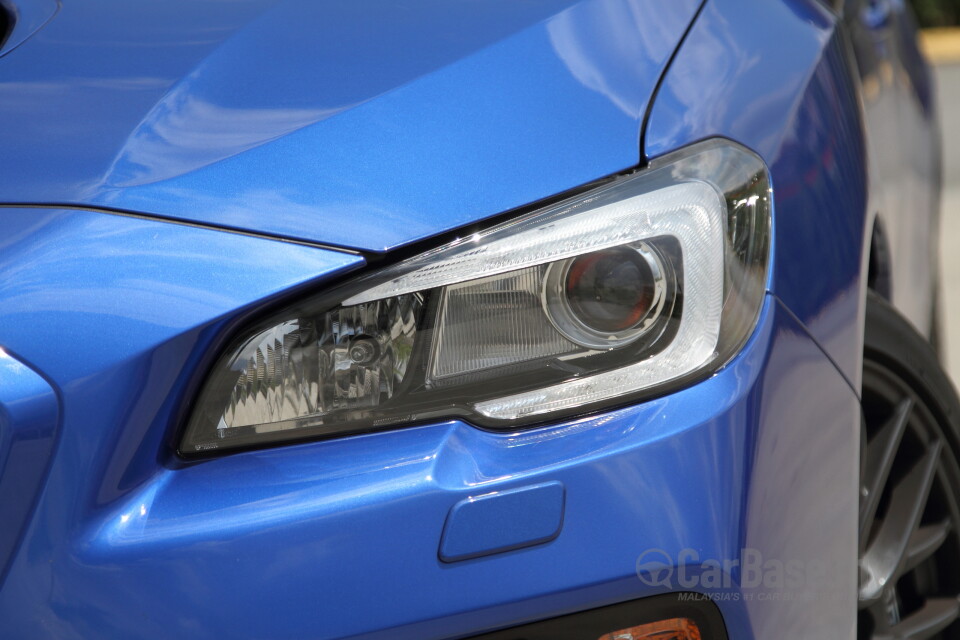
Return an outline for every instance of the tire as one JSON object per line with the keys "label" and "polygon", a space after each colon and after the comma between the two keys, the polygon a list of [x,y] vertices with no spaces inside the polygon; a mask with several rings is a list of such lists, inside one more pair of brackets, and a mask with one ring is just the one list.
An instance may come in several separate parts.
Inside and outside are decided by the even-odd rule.
{"label": "tire", "polygon": [[863,369],[862,408],[860,526],[860,610],[858,618],[859,639],[901,638],[960,638],[960,463],[960,402],[931,345],[882,298],[870,292],[867,299]]}

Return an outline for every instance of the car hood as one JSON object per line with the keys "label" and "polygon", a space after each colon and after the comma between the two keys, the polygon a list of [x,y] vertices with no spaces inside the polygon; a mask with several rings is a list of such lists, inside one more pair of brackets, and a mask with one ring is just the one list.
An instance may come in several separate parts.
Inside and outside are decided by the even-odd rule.
{"label": "car hood", "polygon": [[[65,3],[44,26],[0,58],[0,204],[62,204],[115,209],[371,251],[382,251],[453,229],[637,165],[642,117],[657,81],[697,9],[700,0],[482,0],[421,0],[403,3],[374,0],[347,2],[235,0],[93,0]],[[37,15],[49,0],[21,0],[21,15]]]}

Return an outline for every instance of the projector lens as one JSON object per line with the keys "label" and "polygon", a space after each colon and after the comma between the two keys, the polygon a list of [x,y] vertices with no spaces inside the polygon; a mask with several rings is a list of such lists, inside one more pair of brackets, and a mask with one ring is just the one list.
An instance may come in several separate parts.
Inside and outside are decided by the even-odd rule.
{"label": "projector lens", "polygon": [[640,323],[651,310],[655,295],[655,283],[652,267],[634,250],[617,248],[577,258],[570,263],[566,277],[565,288],[572,312],[584,325],[601,332],[616,332],[631,329]]}
{"label": "projector lens", "polygon": [[617,247],[583,255],[551,265],[545,279],[543,295],[544,308],[556,329],[572,342],[593,349],[607,349],[622,346],[640,338],[655,322],[661,313],[669,284],[665,277],[663,263],[654,248],[645,242]]}

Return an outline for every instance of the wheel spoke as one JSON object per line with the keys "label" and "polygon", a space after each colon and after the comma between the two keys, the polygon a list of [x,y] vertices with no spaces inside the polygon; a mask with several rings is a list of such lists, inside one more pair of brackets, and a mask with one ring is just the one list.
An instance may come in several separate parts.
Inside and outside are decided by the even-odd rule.
{"label": "wheel spoke", "polygon": [[862,466],[862,488],[860,510],[860,538],[864,543],[869,535],[869,527],[872,523],[897,450],[907,425],[913,402],[910,398],[905,398],[898,403],[889,419],[867,445]]}
{"label": "wheel spoke", "polygon": [[940,523],[919,527],[911,536],[908,544],[907,551],[903,564],[899,569],[899,573],[904,573],[914,568],[937,551],[946,539],[951,529],[950,520],[945,520]]}
{"label": "wheel spoke", "polygon": [[960,612],[960,604],[955,598],[938,598],[928,600],[923,607],[886,631],[882,635],[876,636],[875,640],[927,640],[948,626],[957,619]]}
{"label": "wheel spoke", "polygon": [[960,597],[956,581],[960,538],[960,448],[954,448],[951,436],[960,426],[958,399],[946,383],[942,389],[927,384],[935,379],[944,384],[943,374],[926,352],[903,348],[896,357],[887,352],[884,342],[866,340],[863,373],[860,448],[858,640],[930,640],[943,637],[960,637]]}
{"label": "wheel spoke", "polygon": [[871,602],[879,597],[885,585],[898,577],[898,571],[902,571],[906,561],[908,545],[918,527],[935,476],[941,445],[937,441],[929,445],[926,452],[892,490],[889,507],[877,533],[863,557],[861,568],[866,578],[860,589],[861,600]]}

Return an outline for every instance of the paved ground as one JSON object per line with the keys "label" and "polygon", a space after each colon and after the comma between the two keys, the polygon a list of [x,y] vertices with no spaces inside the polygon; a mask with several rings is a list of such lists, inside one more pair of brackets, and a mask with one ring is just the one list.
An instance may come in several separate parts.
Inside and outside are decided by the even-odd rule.
{"label": "paved ground", "polygon": [[944,186],[942,206],[940,244],[942,287],[944,302],[942,317],[947,369],[960,387],[960,63],[936,66],[944,156]]}

